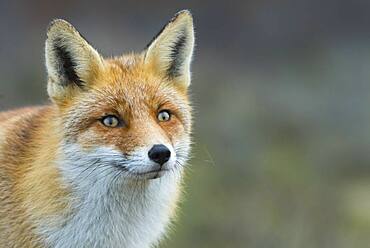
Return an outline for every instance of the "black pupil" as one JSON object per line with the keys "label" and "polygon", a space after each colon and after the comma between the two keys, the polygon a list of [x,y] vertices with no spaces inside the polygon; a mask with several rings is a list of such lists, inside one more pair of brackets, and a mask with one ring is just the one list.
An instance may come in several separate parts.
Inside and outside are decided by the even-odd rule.
{"label": "black pupil", "polygon": [[107,117],[106,120],[107,123],[105,123],[109,126],[113,126],[114,122],[114,117]]}

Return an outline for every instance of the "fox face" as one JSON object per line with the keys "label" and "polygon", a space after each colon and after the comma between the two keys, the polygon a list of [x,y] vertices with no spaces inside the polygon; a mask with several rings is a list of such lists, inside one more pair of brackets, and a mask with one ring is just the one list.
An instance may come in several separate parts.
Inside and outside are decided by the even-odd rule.
{"label": "fox face", "polygon": [[143,52],[109,59],[104,59],[80,34],[72,25],[62,20],[53,21],[48,30],[46,45],[46,65],[48,73],[48,94],[59,110],[56,119],[63,144],[59,153],[61,161],[69,161],[61,166],[71,180],[78,180],[79,176],[99,170],[99,176],[108,175],[128,179],[153,179],[168,175],[181,173],[183,166],[187,159],[190,148],[191,118],[191,109],[188,97],[188,87],[190,83],[190,67],[194,44],[194,35],[192,18],[189,12],[183,10],[175,16],[150,43]]}

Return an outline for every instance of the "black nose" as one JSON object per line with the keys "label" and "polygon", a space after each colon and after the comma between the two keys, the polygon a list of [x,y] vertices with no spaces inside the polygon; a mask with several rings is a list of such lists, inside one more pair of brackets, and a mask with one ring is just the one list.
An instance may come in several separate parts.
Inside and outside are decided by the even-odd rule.
{"label": "black nose", "polygon": [[151,160],[161,165],[162,165],[168,161],[171,155],[171,151],[165,146],[161,144],[159,145],[155,145],[149,150],[148,155]]}

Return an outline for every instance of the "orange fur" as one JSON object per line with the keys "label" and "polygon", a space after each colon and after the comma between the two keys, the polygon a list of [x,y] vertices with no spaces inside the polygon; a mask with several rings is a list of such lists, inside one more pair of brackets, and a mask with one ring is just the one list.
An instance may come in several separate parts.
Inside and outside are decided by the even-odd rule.
{"label": "orange fur", "polygon": [[[59,149],[63,149],[62,142],[66,140],[78,144],[86,151],[102,146],[113,147],[125,154],[129,154],[139,147],[150,145],[151,140],[158,138],[172,145],[191,133],[191,110],[187,93],[186,83],[177,83],[183,78],[167,78],[162,71],[158,70],[158,61],[146,62],[144,52],[104,60],[100,57],[93,58],[94,63],[89,63],[83,78],[89,84],[83,89],[71,84],[62,93],[63,85],[58,85],[56,71],[49,71],[49,94],[53,102],[46,106],[26,108],[0,113],[0,247],[44,247],[44,242],[36,230],[40,222],[50,222],[59,218],[66,219],[73,214],[71,207],[71,187],[63,183],[61,173],[56,164]],[[124,122],[124,127],[111,129],[104,127],[98,118],[110,114],[118,115]],[[66,32],[71,32],[71,42],[75,39],[79,41],[77,49],[89,50],[89,44],[82,41],[73,27],[62,23],[55,24],[51,29],[61,28]],[[172,112],[171,122],[157,122],[157,112],[164,109]],[[174,214],[180,190],[174,195],[170,208],[170,215]],[[89,53],[90,59],[97,54],[92,49]],[[181,18],[189,18],[187,13],[183,13]],[[47,44],[48,50],[53,49],[52,44]],[[57,226],[63,222],[48,223]],[[49,59],[50,64],[54,63],[54,59]]]}

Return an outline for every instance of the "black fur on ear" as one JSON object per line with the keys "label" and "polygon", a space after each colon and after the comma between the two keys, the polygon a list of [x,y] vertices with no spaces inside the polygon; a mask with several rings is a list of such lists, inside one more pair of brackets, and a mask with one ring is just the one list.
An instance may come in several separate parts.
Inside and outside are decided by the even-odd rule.
{"label": "black fur on ear", "polygon": [[84,83],[79,77],[76,72],[76,68],[77,64],[73,61],[72,57],[69,51],[61,45],[60,44],[60,38],[59,40],[55,40],[54,48],[56,56],[59,61],[57,62],[61,65],[58,66],[60,75],[64,75],[66,80],[64,80],[60,83],[66,85],[69,83],[73,83],[80,87],[81,87],[85,84]]}
{"label": "black fur on ear", "polygon": [[170,57],[172,61],[167,71],[168,75],[173,78],[180,76],[181,76],[182,71],[181,71],[183,63],[184,63],[186,58],[184,58],[183,54],[185,54],[186,45],[187,41],[187,37],[185,34],[181,34],[171,48]]}
{"label": "black fur on ear", "polygon": [[162,29],[147,46],[145,52],[145,62],[156,70],[161,75],[179,82],[187,86],[190,84],[190,66],[192,58],[194,46],[194,32],[192,15],[188,10],[184,10],[177,13]]}
{"label": "black fur on ear", "polygon": [[63,98],[72,92],[72,88],[83,88],[88,87],[91,80],[95,75],[103,66],[103,60],[96,50],[88,43],[72,25],[65,21],[59,19],[52,22],[48,28],[46,44],[45,45],[45,58],[49,81],[48,86],[48,93],[52,99]]}

